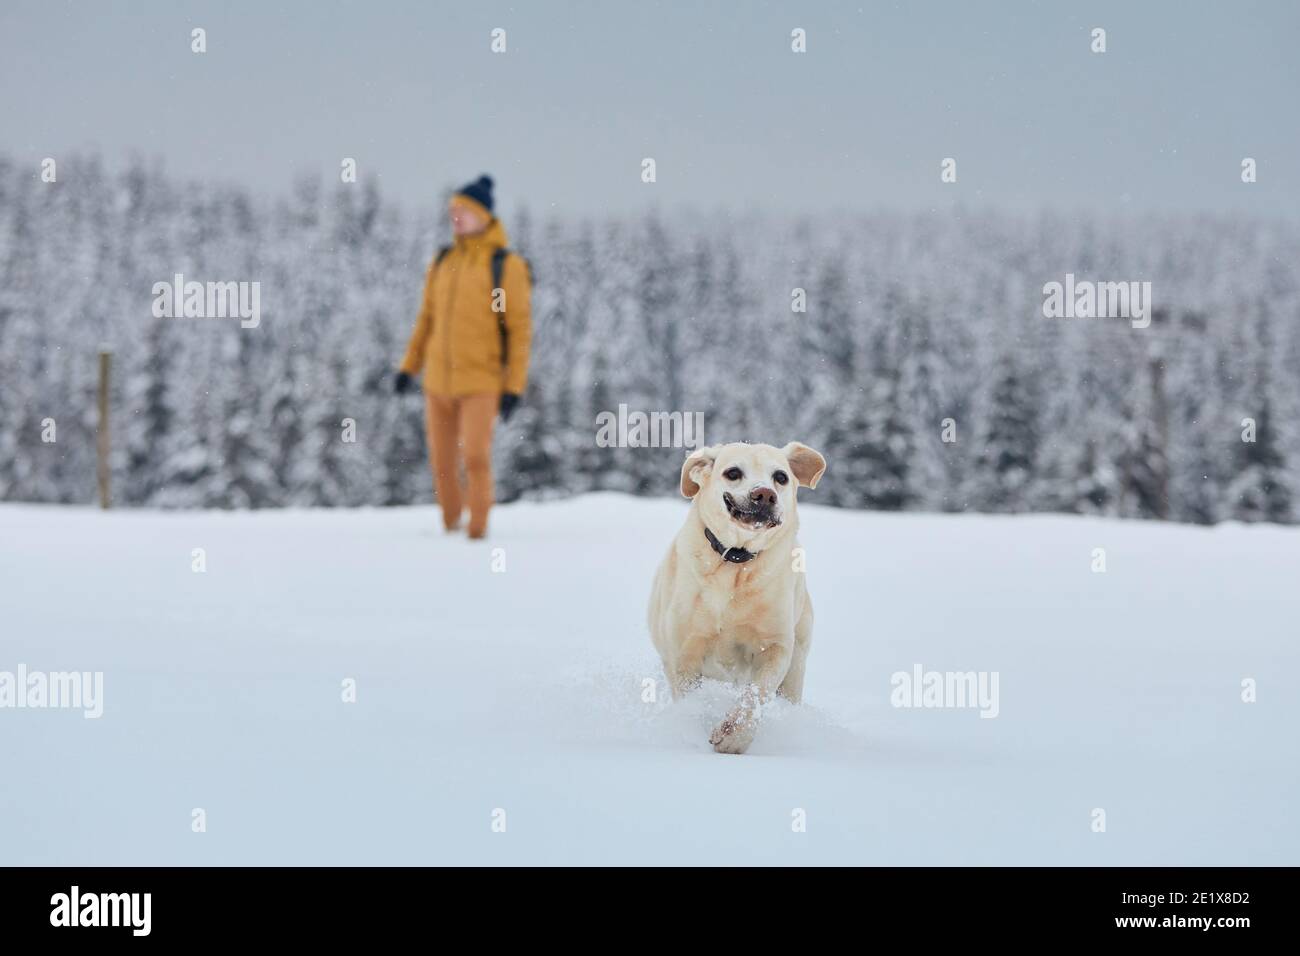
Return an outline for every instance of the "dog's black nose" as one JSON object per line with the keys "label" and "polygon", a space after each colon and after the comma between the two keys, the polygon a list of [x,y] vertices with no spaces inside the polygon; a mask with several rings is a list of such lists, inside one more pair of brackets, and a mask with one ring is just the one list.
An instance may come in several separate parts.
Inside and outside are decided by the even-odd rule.
{"label": "dog's black nose", "polygon": [[749,495],[750,501],[758,505],[768,508],[774,508],[777,502],[777,497],[775,491],[769,488],[760,487],[752,490]]}

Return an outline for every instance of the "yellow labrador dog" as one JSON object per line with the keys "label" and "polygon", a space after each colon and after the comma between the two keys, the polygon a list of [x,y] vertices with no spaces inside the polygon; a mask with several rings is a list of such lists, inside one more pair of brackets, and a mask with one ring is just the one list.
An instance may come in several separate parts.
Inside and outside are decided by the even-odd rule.
{"label": "yellow labrador dog", "polygon": [[680,491],[693,501],[687,519],[656,573],[649,608],[649,628],[675,699],[680,697],[706,677],[735,683],[742,688],[738,706],[713,729],[710,740],[718,753],[745,753],[756,733],[760,708],[776,692],[795,703],[801,700],[806,659],[811,641],[813,614],[798,556],[796,486],[815,488],[827,466],[822,454],[796,441],[781,448],[763,444],[731,443],[692,451],[681,468]]}

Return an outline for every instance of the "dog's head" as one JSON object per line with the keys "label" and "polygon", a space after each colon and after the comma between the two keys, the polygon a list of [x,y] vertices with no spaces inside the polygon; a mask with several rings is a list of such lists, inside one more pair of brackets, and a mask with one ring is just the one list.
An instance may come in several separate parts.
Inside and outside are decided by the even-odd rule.
{"label": "dog's head", "polygon": [[723,541],[741,540],[752,542],[782,526],[794,514],[797,486],[815,488],[826,468],[826,462],[820,453],[801,443],[792,442],[781,449],[767,444],[734,443],[697,449],[688,456],[682,467],[680,481],[682,495],[695,500],[706,526]]}

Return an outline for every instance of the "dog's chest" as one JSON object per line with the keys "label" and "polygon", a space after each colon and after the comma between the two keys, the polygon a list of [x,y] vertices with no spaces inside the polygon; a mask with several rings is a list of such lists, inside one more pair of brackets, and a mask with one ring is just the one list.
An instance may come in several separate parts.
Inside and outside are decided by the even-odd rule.
{"label": "dog's chest", "polygon": [[690,631],[707,640],[701,670],[705,677],[730,681],[746,679],[752,670],[754,657],[773,641],[781,638],[780,609],[774,606],[771,593],[765,593],[761,587],[745,586],[742,579],[741,585],[724,588],[704,588],[697,596]]}

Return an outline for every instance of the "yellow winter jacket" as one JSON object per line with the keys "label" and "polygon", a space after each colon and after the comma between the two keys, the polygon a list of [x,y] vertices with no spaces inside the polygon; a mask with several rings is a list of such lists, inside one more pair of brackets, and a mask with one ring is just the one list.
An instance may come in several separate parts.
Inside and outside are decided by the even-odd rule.
{"label": "yellow winter jacket", "polygon": [[459,238],[439,262],[436,255],[428,270],[420,313],[399,370],[412,375],[423,373],[423,390],[434,395],[455,396],[487,392],[523,393],[526,386],[531,336],[530,301],[531,291],[527,265],[519,255],[511,254],[505,258],[501,272],[505,324],[507,329],[507,354],[503,357],[498,313],[493,310],[492,254],[495,249],[508,247],[508,240],[503,225],[494,217],[484,232]]}

